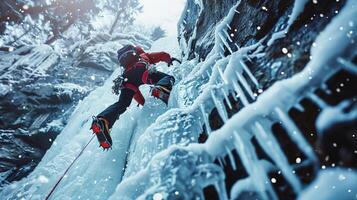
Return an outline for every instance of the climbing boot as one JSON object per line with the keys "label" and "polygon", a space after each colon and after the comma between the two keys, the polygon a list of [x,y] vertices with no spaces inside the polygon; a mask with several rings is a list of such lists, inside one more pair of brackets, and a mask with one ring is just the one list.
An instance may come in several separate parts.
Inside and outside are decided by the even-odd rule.
{"label": "climbing boot", "polygon": [[103,118],[93,116],[93,121],[91,127],[91,129],[96,136],[100,145],[103,149],[104,150],[111,148],[112,144],[112,140],[110,135],[109,132],[109,124],[107,120]]}
{"label": "climbing boot", "polygon": [[151,89],[151,94],[152,96],[161,100],[162,100],[167,106],[168,102],[170,96],[170,92],[172,92],[168,89],[162,86],[158,86],[160,85],[156,86],[153,86]]}

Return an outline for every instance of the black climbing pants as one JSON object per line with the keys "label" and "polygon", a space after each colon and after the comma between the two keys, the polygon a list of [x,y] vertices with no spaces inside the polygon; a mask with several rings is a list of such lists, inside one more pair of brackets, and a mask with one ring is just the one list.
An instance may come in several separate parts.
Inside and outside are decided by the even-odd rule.
{"label": "black climbing pants", "polygon": [[[106,119],[109,123],[109,128],[111,128],[120,115],[125,112],[127,108],[131,103],[132,100],[135,93],[132,89],[125,88],[121,90],[120,96],[118,101],[107,108],[97,116],[102,117]],[[148,78],[147,84],[154,85],[159,85],[171,90],[174,84],[175,80],[173,76],[157,71],[149,73]],[[140,85],[144,84],[142,81],[142,73],[138,70],[131,70],[134,71],[123,75],[128,81],[130,83],[134,85],[139,88]]]}

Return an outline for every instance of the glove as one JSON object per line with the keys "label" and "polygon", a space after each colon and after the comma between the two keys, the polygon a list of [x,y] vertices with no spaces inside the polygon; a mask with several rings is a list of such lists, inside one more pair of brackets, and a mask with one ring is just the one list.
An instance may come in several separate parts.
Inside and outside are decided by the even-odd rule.
{"label": "glove", "polygon": [[179,63],[180,65],[182,62],[180,60],[174,57],[173,56],[168,64],[168,68],[169,67],[174,64],[172,63],[175,61]]}

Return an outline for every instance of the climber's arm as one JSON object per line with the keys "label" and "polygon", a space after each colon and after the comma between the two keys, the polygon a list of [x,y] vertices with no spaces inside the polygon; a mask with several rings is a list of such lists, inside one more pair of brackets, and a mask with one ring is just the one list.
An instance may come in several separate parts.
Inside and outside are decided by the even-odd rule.
{"label": "climber's arm", "polygon": [[139,56],[144,56],[144,57],[146,56],[148,58],[148,62],[152,64],[155,64],[162,61],[163,62],[169,63],[171,62],[171,58],[170,54],[169,54],[165,52],[155,52],[151,53],[145,53]]}

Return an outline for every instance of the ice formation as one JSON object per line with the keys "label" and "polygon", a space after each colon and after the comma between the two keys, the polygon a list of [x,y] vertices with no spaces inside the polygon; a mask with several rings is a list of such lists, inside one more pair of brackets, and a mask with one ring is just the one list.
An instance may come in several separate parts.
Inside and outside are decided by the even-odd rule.
{"label": "ice formation", "polygon": [[24,46],[12,52],[14,55],[23,53],[29,51],[31,51],[29,56],[22,58],[16,60],[16,59],[11,56],[7,55],[6,60],[14,60],[14,63],[10,67],[5,64],[0,66],[0,70],[6,72],[2,74],[0,76],[1,80],[9,76],[11,77],[12,72],[18,68],[22,68],[24,64],[28,66],[22,70],[26,71],[23,78],[25,79],[35,75],[39,76],[44,75],[47,70],[59,62],[59,55],[53,51],[53,49],[47,45],[42,45],[38,46],[31,50],[32,47]]}
{"label": "ice formation", "polygon": [[[122,115],[112,130],[114,145],[111,151],[104,153],[98,148],[96,143],[91,143],[80,159],[60,184],[52,196],[53,199],[123,199],[182,198],[186,199],[203,198],[203,188],[212,184],[219,193],[221,199],[234,199],[248,188],[257,193],[261,199],[278,199],[267,174],[271,167],[268,162],[259,160],[250,140],[254,135],[258,142],[274,162],[296,193],[301,193],[303,189],[301,183],[269,128],[272,123],[279,121],[287,131],[288,135],[306,156],[306,162],[317,163],[317,157],[287,113],[289,108],[296,106],[301,96],[308,96],[323,108],[327,105],[312,93],[313,89],[322,85],[333,73],[342,68],[353,72],[355,67],[344,61],[350,59],[351,39],[345,34],[354,28],[349,24],[357,24],[356,1],[349,0],[343,9],[317,38],[315,42],[317,46],[311,52],[312,58],[303,71],[289,79],[278,82],[256,98],[256,92],[260,87],[258,82],[244,62],[249,57],[259,56],[260,42],[246,47],[240,47],[237,52],[232,51],[226,41],[230,38],[225,34],[239,1],[217,28],[215,46],[204,62],[188,61],[169,70],[175,71],[178,81],[174,89],[168,107],[148,97],[145,107],[136,107],[134,102],[126,113]],[[91,137],[89,130],[92,116],[98,113],[116,100],[110,89],[112,80],[119,73],[118,69],[103,86],[94,91],[79,104],[65,128],[32,174],[20,181],[13,183],[0,192],[7,199],[43,199],[61,174]],[[224,183],[225,175],[221,168],[211,162],[216,159],[221,160],[226,154],[230,157],[232,168],[244,167],[248,173],[248,177],[236,182],[231,191],[226,191]],[[229,105],[229,94],[245,105],[240,111],[229,119],[223,100]],[[225,123],[219,130],[212,131],[207,117],[215,107]],[[169,42],[174,39],[164,39],[153,45],[152,50],[167,48],[178,53],[178,47]],[[210,136],[206,144],[193,144],[204,126]],[[243,165],[238,167],[231,154],[232,149],[236,149]],[[296,1],[294,11],[298,12],[305,1]],[[302,199],[314,198],[314,194],[307,192],[302,194]],[[223,57],[225,46],[231,54]],[[148,93],[148,87],[142,87],[144,93]],[[192,71],[185,69],[195,65]]]}

